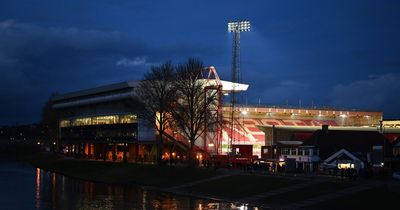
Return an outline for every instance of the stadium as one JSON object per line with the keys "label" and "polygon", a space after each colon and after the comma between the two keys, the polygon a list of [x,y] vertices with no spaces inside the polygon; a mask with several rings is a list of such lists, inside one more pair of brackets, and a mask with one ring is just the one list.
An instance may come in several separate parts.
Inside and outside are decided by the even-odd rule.
{"label": "stadium", "polygon": [[[138,115],[139,111],[135,97],[135,88],[139,82],[129,81],[54,96],[51,100],[54,108],[57,112],[59,117],[59,143],[64,153],[72,156],[108,160],[121,160],[125,157],[132,161],[136,159],[153,162],[155,158],[156,151],[155,147],[156,133],[154,129],[146,124]],[[309,138],[314,132],[327,125],[331,129],[361,131],[378,131],[383,116],[382,112],[370,111],[359,111],[313,107],[309,108],[268,106],[259,105],[255,106],[245,106],[239,103],[234,107],[219,98],[220,103],[215,108],[219,122],[218,127],[205,132],[196,142],[197,159],[202,159],[212,156],[221,156],[234,155],[244,158],[262,158],[262,148],[275,145],[280,141],[303,141]],[[168,129],[165,134],[166,139],[164,159],[184,159],[188,148],[188,140],[181,135],[179,130]],[[214,77],[205,78],[205,90],[218,91],[221,98],[233,91],[247,91],[248,85],[220,80],[214,68],[210,66],[209,71],[214,74]],[[385,136],[392,142],[398,138],[400,131],[393,126],[385,128]]]}

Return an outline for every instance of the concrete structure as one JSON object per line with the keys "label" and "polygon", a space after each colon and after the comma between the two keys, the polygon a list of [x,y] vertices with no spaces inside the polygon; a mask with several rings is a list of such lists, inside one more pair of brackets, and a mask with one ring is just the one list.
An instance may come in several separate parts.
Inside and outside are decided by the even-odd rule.
{"label": "concrete structure", "polygon": [[143,146],[139,148],[139,140],[142,145],[151,143],[150,141],[154,140],[154,131],[147,128],[144,124],[138,117],[139,110],[135,103],[133,91],[136,84],[135,82],[124,82],[100,87],[81,91],[54,96],[51,100],[54,108],[60,117],[59,128],[60,126],[60,141],[63,151],[67,154],[81,157],[112,160],[133,159],[135,154],[140,153],[142,158],[151,156],[151,149],[147,148]]}
{"label": "concrete structure", "polygon": [[[55,96],[51,99],[54,109],[57,111],[60,118],[59,124],[60,132],[60,142],[63,149],[64,153],[75,156],[98,159],[115,160],[121,160],[125,158],[132,161],[136,154],[142,159],[153,162],[156,152],[154,145],[156,134],[154,128],[139,117],[141,111],[135,98],[135,89],[137,82],[129,82],[123,82]],[[182,151],[187,150],[187,140],[177,131],[168,130],[166,133],[166,145]],[[249,85],[232,83],[227,81],[221,81],[222,85],[222,92],[231,92],[232,87],[237,91],[246,91]],[[199,148],[203,148],[205,141],[201,139],[195,142]],[[171,154],[163,154],[166,156],[183,156],[171,151]],[[214,80],[208,80],[207,85],[212,84]]]}

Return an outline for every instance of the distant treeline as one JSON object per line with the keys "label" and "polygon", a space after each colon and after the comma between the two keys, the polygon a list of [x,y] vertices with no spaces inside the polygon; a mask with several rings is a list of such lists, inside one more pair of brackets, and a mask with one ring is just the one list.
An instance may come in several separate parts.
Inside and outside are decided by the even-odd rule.
{"label": "distant treeline", "polygon": [[15,144],[5,143],[0,142],[0,158],[4,159],[19,160],[21,161],[29,159],[32,155],[36,154],[41,152],[41,147],[40,145],[28,144]]}

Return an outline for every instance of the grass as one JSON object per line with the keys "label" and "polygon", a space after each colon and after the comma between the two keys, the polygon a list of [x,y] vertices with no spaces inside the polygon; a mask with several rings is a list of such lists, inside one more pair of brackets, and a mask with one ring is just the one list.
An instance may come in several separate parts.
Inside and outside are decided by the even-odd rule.
{"label": "grass", "polygon": [[299,201],[305,200],[311,198],[316,197],[320,195],[331,193],[342,190],[349,187],[354,186],[350,183],[346,182],[321,182],[323,183],[314,184],[301,188],[283,193],[277,194],[266,198],[261,200],[263,203],[270,204],[278,204],[293,203]]}
{"label": "grass", "polygon": [[41,155],[30,158],[30,162],[35,166],[47,170],[63,174],[68,176],[85,180],[108,183],[131,184],[159,187],[168,187],[187,183],[211,177],[217,175],[217,172],[196,168],[172,166],[161,166],[146,164],[140,164],[116,162],[93,161],[87,160],[59,159],[53,156],[44,156]]}
{"label": "grass", "polygon": [[184,189],[184,190],[194,192],[203,193],[214,196],[221,197],[237,199],[238,198],[250,196],[284,187],[302,182],[300,180],[283,178],[277,177],[261,176],[253,175],[234,175],[204,183],[198,184]]}

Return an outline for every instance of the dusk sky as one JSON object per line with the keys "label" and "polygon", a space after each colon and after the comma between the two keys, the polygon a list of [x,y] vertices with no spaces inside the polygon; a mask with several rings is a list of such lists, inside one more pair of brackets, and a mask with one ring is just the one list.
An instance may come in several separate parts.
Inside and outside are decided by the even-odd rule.
{"label": "dusk sky", "polygon": [[99,0],[93,1],[57,0],[28,1],[18,0],[2,0],[0,10],[0,125],[12,125],[39,122],[42,107],[52,92],[64,93],[129,80],[139,80],[150,67],[170,60],[177,65],[192,57],[200,59],[207,65],[214,65],[223,80],[231,80],[231,67],[232,35],[227,30],[227,22],[231,20],[251,20],[251,31],[241,34],[241,66],[242,82],[250,85],[247,93],[247,104],[287,105],[298,106],[300,99],[303,106],[332,107],[378,111],[382,111],[385,118],[400,118],[400,1],[320,1],[265,1],[199,1],[125,1]]}

